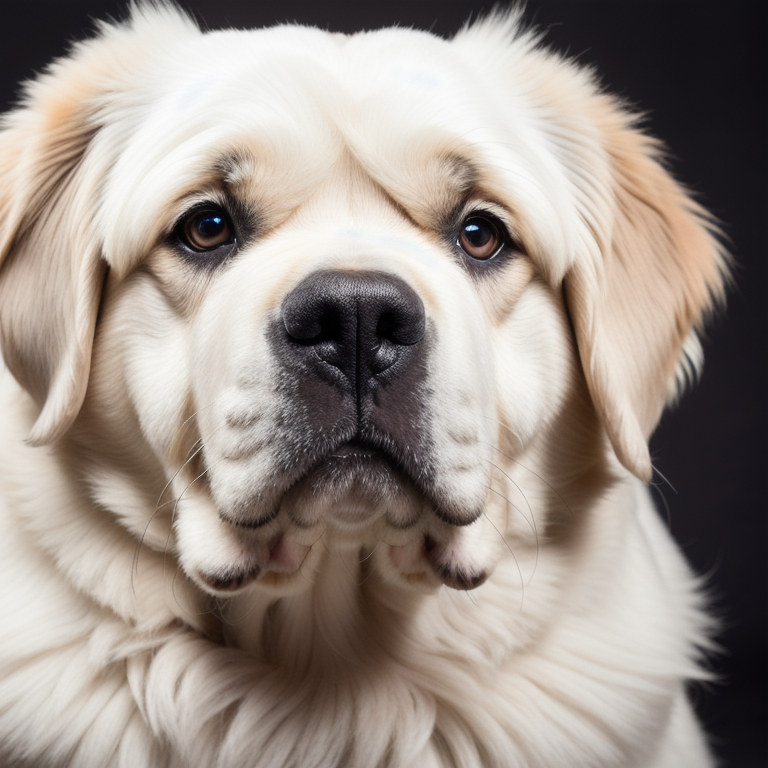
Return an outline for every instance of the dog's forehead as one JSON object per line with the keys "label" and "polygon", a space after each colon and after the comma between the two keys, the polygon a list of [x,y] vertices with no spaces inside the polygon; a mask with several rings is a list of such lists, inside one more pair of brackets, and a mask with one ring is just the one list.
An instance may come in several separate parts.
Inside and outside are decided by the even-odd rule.
{"label": "dog's forehead", "polygon": [[297,26],[284,26],[266,29],[216,31],[172,41],[152,57],[145,81],[154,91],[157,103],[180,115],[193,115],[226,103],[251,104],[263,108],[289,103],[299,108],[317,104],[328,118],[333,114],[349,119],[351,113],[388,95],[400,97],[411,111],[425,100],[449,99],[466,99],[472,74],[456,62],[457,56],[450,42],[416,30],[388,29],[348,36]]}
{"label": "dog's forehead", "polygon": [[[508,88],[503,99],[498,96],[498,82],[490,82],[456,44],[423,32],[391,28],[347,37],[304,27],[288,26],[264,30],[212,32],[173,42],[149,65],[154,69],[137,90],[141,119],[113,167],[107,189],[113,212],[120,212],[121,222],[104,220],[105,237],[133,243],[141,223],[201,182],[205,168],[211,175],[228,157],[245,156],[255,160],[228,171],[230,178],[247,175],[243,169],[256,168],[254,188],[278,190],[286,207],[307,198],[332,176],[341,159],[353,155],[358,166],[418,220],[420,206],[427,216],[456,207],[483,171],[487,182],[505,168],[515,170],[495,188],[524,201],[528,208],[550,209],[543,181],[554,167],[540,138],[531,141],[534,108],[518,89]],[[129,188],[142,191],[135,206],[123,194]],[[149,233],[133,252],[146,251]],[[124,214],[125,209],[135,210],[134,222]],[[548,250],[564,250],[558,243]]]}
{"label": "dog's forehead", "polygon": [[483,83],[467,62],[461,61],[451,42],[414,30],[390,29],[347,36],[330,34],[317,29],[289,26],[262,30],[214,32],[190,42],[170,65],[164,61],[154,110],[162,120],[182,125],[206,127],[214,123],[244,133],[277,132],[295,142],[310,142],[328,152],[333,142],[329,132],[346,144],[385,143],[392,134],[404,137],[425,130],[443,129],[455,136],[478,134],[478,123],[486,127],[501,123],[491,84]]}

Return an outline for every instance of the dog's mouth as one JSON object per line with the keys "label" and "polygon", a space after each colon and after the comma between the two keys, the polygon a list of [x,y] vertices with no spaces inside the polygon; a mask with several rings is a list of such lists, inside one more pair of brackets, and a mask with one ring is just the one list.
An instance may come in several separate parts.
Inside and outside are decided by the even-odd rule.
{"label": "dog's mouth", "polygon": [[233,594],[254,582],[281,591],[294,589],[304,567],[314,552],[325,547],[318,543],[331,532],[343,541],[348,550],[372,567],[374,562],[403,583],[420,588],[444,585],[461,590],[472,589],[485,581],[488,571],[468,554],[467,540],[472,538],[471,526],[458,526],[442,520],[436,512],[437,502],[421,489],[407,467],[403,467],[397,456],[361,437],[355,437],[325,451],[308,464],[307,469],[287,489],[268,519],[260,518],[256,523],[232,521],[220,516],[238,543],[237,552],[228,565],[214,570],[198,569],[195,576],[216,594]]}
{"label": "dog's mouth", "polygon": [[409,528],[417,523],[425,506],[434,506],[433,500],[394,456],[357,437],[332,449],[314,462],[285,493],[278,507],[277,514],[284,513],[291,522],[302,529],[322,524],[328,524],[347,530],[367,526],[380,519],[395,529]]}
{"label": "dog's mouth", "polygon": [[[434,515],[452,525],[467,525],[475,520],[480,511],[442,497],[435,479],[430,442],[422,435],[420,445],[414,446],[366,420],[357,425],[340,420],[327,428],[298,429],[283,440],[291,445],[272,466],[270,472],[237,499],[229,500],[225,494],[214,494],[222,521],[244,529],[259,530],[280,521],[305,529],[321,525],[329,525],[346,530],[358,528],[382,520],[393,529],[406,529],[417,524],[424,515]],[[214,461],[210,477],[216,482]]]}

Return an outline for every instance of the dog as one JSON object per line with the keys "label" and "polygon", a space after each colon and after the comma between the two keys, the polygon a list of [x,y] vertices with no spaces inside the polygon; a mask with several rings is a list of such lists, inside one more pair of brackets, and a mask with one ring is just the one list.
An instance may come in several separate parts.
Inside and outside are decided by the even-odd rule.
{"label": "dog", "polygon": [[39,766],[86,768],[444,768],[701,768],[714,762],[686,695],[687,682],[707,677],[702,662],[713,632],[699,581],[690,571],[653,507],[648,439],[660,417],[701,368],[700,330],[724,294],[729,264],[710,218],[665,169],[662,148],[590,72],[547,49],[514,11],[477,20],[448,41],[414,30],[392,29],[346,36],[296,26],[202,33],[180,10],[144,5],[125,22],[106,24],[30,83],[0,132],[0,328],[3,358],[0,465],[0,762],[8,768]]}

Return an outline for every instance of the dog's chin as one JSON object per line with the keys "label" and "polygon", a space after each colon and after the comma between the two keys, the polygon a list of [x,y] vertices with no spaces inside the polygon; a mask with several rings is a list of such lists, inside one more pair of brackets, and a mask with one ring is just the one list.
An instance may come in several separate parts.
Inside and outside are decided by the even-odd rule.
{"label": "dog's chin", "polygon": [[317,464],[285,494],[280,509],[292,523],[302,529],[322,525],[343,531],[360,530],[380,521],[395,529],[409,528],[417,524],[428,503],[403,474],[394,467],[386,457],[371,448],[355,443],[350,443],[335,450]]}

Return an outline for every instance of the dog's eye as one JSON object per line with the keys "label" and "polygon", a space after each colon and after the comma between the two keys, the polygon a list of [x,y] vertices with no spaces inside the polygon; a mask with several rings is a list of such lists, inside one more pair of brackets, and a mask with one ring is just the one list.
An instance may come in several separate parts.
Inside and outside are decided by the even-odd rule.
{"label": "dog's eye", "polygon": [[217,205],[198,209],[187,215],[181,222],[177,231],[180,239],[187,247],[196,252],[204,252],[213,251],[224,245],[233,244],[235,239],[234,228],[228,215]]}
{"label": "dog's eye", "polygon": [[458,237],[457,244],[467,255],[474,259],[482,261],[489,260],[498,254],[505,242],[504,231],[502,225],[489,215],[473,214],[466,218],[462,223]]}

